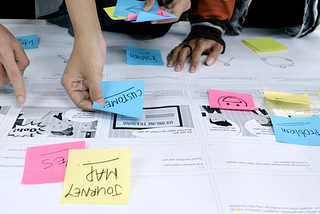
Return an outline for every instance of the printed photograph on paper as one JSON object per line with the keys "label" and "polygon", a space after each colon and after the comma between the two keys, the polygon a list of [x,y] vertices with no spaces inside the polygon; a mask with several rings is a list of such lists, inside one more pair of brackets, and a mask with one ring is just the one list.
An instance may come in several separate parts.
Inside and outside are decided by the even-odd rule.
{"label": "printed photograph on paper", "polygon": [[8,137],[30,137],[73,138],[95,138],[97,129],[98,119],[96,113],[92,112],[85,111],[77,108],[59,107],[23,107],[21,111],[18,115],[15,122],[12,127],[10,133],[8,133]]}
{"label": "printed photograph on paper", "polygon": [[175,106],[163,106],[143,108],[143,118],[141,119],[135,118],[114,114],[109,134],[109,137],[116,138],[138,138],[159,137],[159,138],[172,137],[195,136],[194,125],[189,106],[185,105],[177,105]]}

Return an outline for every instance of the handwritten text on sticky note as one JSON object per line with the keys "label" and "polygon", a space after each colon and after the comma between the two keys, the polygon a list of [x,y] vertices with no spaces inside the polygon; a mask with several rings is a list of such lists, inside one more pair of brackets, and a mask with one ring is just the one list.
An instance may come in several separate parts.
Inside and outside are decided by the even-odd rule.
{"label": "handwritten text on sticky note", "polygon": [[63,182],[67,163],[69,151],[71,149],[85,149],[85,141],[80,141],[78,142],[65,143],[46,145],[42,146],[28,147],[26,154],[24,170],[22,182],[24,184],[37,184],[59,182]]}
{"label": "handwritten text on sticky note", "polygon": [[277,142],[281,142],[301,145],[314,146],[320,146],[320,120],[319,116],[305,117],[295,117],[297,118],[287,117],[274,116],[270,116],[272,123]]}
{"label": "handwritten text on sticky note", "polygon": [[143,112],[144,88],[144,80],[138,80],[134,81],[101,81],[101,87],[103,94],[105,103],[104,108],[95,102],[92,107],[93,108],[99,110],[115,113],[127,116],[132,117],[142,118]]}
{"label": "handwritten text on sticky note", "polygon": [[60,203],[87,204],[112,204],[123,205],[128,204],[130,180],[131,154],[131,149],[90,149],[88,150],[71,150],[69,154],[69,159],[63,189],[62,195],[60,199]]}
{"label": "handwritten text on sticky note", "polygon": [[20,37],[16,37],[17,41],[18,39],[22,45],[24,49],[34,49],[38,48],[38,35],[36,34],[32,35],[24,36]]}
{"label": "handwritten text on sticky note", "polygon": [[223,91],[209,89],[209,98],[210,108],[216,108],[232,110],[256,110],[260,108],[256,107],[255,106],[251,94],[246,94],[238,93]]}
{"label": "handwritten text on sticky note", "polygon": [[161,52],[160,50],[152,49],[146,49],[129,46],[126,46],[126,50],[127,62],[128,65],[149,65],[160,66],[164,66],[164,63],[162,59]]}

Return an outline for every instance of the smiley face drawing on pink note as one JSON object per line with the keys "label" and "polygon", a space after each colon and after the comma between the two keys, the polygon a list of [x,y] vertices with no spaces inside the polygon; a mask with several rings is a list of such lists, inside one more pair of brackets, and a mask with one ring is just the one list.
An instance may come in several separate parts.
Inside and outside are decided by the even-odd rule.
{"label": "smiley face drawing on pink note", "polygon": [[209,89],[209,99],[210,107],[212,108],[216,108],[232,110],[257,110],[258,108],[259,107],[255,107],[251,94],[244,94],[232,92],[222,91]]}
{"label": "smiley face drawing on pink note", "polygon": [[239,97],[231,96],[220,96],[222,97],[218,98],[218,104],[223,107],[223,106],[234,107],[238,108],[239,107],[244,107],[244,108],[248,106],[246,101]]}

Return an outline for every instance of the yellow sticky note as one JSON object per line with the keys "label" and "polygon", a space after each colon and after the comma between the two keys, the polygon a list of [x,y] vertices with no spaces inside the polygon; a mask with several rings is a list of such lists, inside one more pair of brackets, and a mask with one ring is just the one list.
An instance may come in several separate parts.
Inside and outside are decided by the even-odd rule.
{"label": "yellow sticky note", "polygon": [[284,102],[301,104],[312,105],[317,105],[311,102],[310,103],[309,97],[307,93],[299,95],[297,94],[284,93],[280,92],[264,91],[264,95],[266,99],[272,100]]}
{"label": "yellow sticky note", "polygon": [[241,214],[240,211],[236,211],[238,212],[232,213],[235,214]]}
{"label": "yellow sticky note", "polygon": [[104,8],[105,11],[112,20],[123,20],[127,19],[127,17],[121,16],[115,17],[117,16],[113,16],[115,9],[116,6],[111,6],[113,7],[108,7]]}
{"label": "yellow sticky note", "polygon": [[266,38],[247,39],[242,40],[243,43],[253,50],[258,53],[265,52],[270,52],[285,51],[289,48],[287,47],[275,40],[269,37],[264,37]]}
{"label": "yellow sticky note", "polygon": [[320,92],[316,92],[318,97],[319,97],[320,100]]}
{"label": "yellow sticky note", "polygon": [[85,150],[70,150],[68,160],[62,195],[59,202],[61,203],[76,204],[101,204],[124,205],[128,205],[129,195],[130,178],[131,156],[131,149],[89,149]]}

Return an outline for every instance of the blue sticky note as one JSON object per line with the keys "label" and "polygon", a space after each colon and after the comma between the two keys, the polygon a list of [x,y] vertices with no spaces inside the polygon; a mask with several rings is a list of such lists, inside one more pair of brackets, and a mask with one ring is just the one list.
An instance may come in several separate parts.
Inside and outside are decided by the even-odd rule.
{"label": "blue sticky note", "polygon": [[177,18],[176,16],[168,12],[165,13],[169,15],[169,17],[165,16],[160,16],[156,14],[152,14],[147,12],[142,11],[140,12],[139,12],[136,22],[144,22],[148,21],[163,20],[168,19]]}
{"label": "blue sticky note", "polygon": [[298,118],[286,117],[274,116],[270,116],[272,123],[277,142],[281,142],[293,144],[309,146],[320,146],[320,120],[319,116],[305,117],[296,117]]}
{"label": "blue sticky note", "polygon": [[101,81],[101,87],[103,94],[105,103],[104,107],[100,106],[98,103],[94,102],[92,108],[95,109],[110,112],[127,116],[131,117],[142,118],[143,112],[144,88],[144,80],[138,80],[134,81]]}
{"label": "blue sticky note", "polygon": [[16,37],[16,39],[20,41],[24,49],[34,49],[38,48],[38,35],[36,34],[32,35],[24,36],[20,37]]}
{"label": "blue sticky note", "polygon": [[[129,13],[138,14],[142,9],[145,3],[145,1],[129,0],[118,0],[117,2],[113,16],[123,16],[128,17],[128,15]],[[156,15],[158,11],[158,3],[156,0],[153,6],[148,13],[154,14]]]}
{"label": "blue sticky note", "polygon": [[128,65],[147,65],[164,66],[164,63],[162,59],[161,52],[160,50],[152,49],[147,49],[139,48],[131,46],[126,46],[126,50],[127,62]]}

